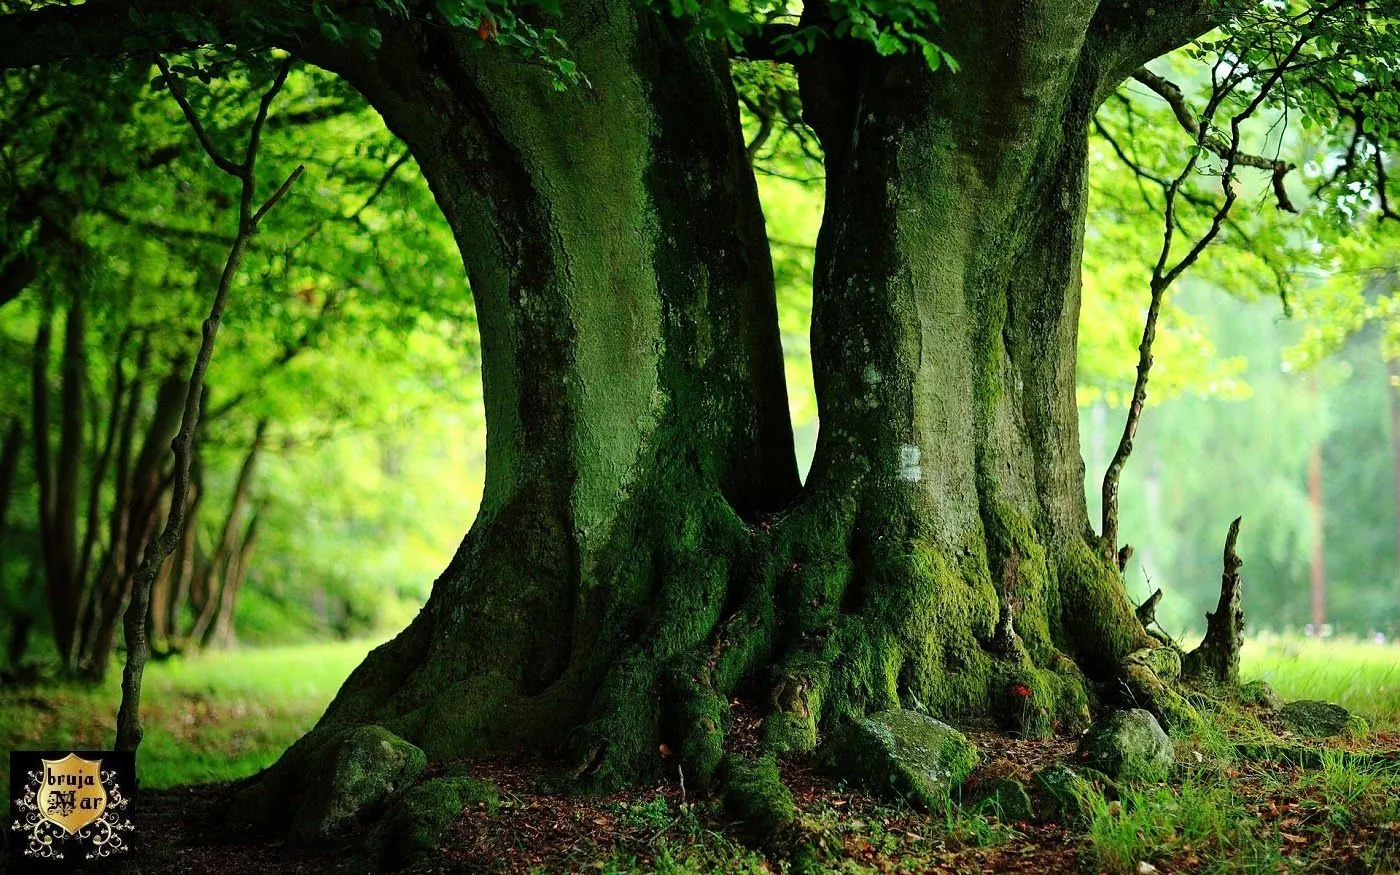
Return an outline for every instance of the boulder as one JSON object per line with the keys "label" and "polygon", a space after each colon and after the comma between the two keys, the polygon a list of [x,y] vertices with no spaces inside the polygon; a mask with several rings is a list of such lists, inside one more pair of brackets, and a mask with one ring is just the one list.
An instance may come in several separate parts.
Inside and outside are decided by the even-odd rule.
{"label": "boulder", "polygon": [[293,820],[289,838],[297,844],[314,844],[344,833],[367,811],[410,787],[426,766],[426,757],[419,748],[379,726],[357,727],[338,734],[314,751],[306,774],[308,778],[304,800]]}
{"label": "boulder", "polygon": [[933,718],[905,709],[895,709],[872,714],[838,731],[825,747],[824,759],[829,771],[837,777],[892,798],[909,800],[931,808],[941,807],[949,799],[950,791],[965,780],[977,762],[976,748],[957,730]]}
{"label": "boulder", "polygon": [[1340,706],[1326,702],[1311,700],[1300,700],[1285,704],[1277,714],[1287,730],[1297,735],[1308,738],[1325,738],[1341,735],[1349,731],[1351,714]]}
{"label": "boulder", "polygon": [[1076,770],[1064,764],[1055,764],[1042,770],[1035,775],[1032,782],[1041,799],[1042,820],[1069,826],[1084,826],[1092,819],[1095,800],[1116,794],[1116,788],[1108,777],[1092,769]]}
{"label": "boulder", "polygon": [[1174,761],[1173,744],[1151,713],[1140,708],[1114,712],[1092,725],[1081,741],[1077,756],[1083,764],[1098,770],[1116,780],[1127,782],[1157,781],[1165,779]]}

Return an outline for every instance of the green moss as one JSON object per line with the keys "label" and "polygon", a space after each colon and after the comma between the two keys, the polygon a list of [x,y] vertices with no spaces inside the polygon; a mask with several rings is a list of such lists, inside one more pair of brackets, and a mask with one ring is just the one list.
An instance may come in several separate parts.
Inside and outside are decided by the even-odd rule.
{"label": "green moss", "polygon": [[898,709],[875,713],[841,728],[824,746],[822,758],[825,768],[835,776],[863,786],[872,791],[933,808],[941,808],[948,800],[952,789],[966,779],[977,763],[977,749],[960,733],[944,723],[909,710]]}
{"label": "green moss", "polygon": [[1075,539],[1057,558],[1061,610],[1058,623],[1062,645],[1077,656],[1080,668],[1091,677],[1104,679],[1118,671],[1126,657],[1135,651],[1155,646],[1129,605],[1120,574],[1093,551],[1085,541]]}
{"label": "green moss", "polygon": [[688,683],[678,683],[676,695],[679,701],[677,711],[680,752],[684,766],[688,769],[688,778],[699,788],[708,787],[715,776],[723,757],[724,726],[727,719],[729,707],[725,698],[710,688],[692,681]]}
{"label": "green moss", "polygon": [[765,843],[776,843],[782,833],[796,821],[798,813],[791,793],[781,780],[774,755],[768,754],[756,759],[749,759],[736,754],[725,756],[723,763],[722,795],[725,809],[741,823],[746,832]]}
{"label": "green moss", "polygon": [[438,777],[420,783],[407,792],[389,812],[376,829],[372,844],[377,845],[383,862],[394,867],[407,865],[420,858],[437,853],[444,835],[466,808],[478,806],[494,814],[499,806],[499,793],[493,785],[467,777]]}
{"label": "green moss", "polygon": [[315,750],[309,753],[302,774],[300,803],[291,826],[290,838],[297,843],[314,844],[338,836],[354,825],[364,814],[409,786],[426,767],[426,759],[422,750],[378,726],[371,725],[345,730],[329,737]]}

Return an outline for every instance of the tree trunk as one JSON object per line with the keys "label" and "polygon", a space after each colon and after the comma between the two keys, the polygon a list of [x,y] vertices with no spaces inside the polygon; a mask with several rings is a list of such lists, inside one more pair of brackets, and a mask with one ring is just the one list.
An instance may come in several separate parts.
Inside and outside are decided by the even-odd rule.
{"label": "tree trunk", "polygon": [[259,515],[255,509],[249,520],[240,542],[230,560],[221,592],[218,612],[204,646],[212,644],[220,648],[230,648],[234,639],[234,624],[237,598],[249,570],[259,531]]}
{"label": "tree trunk", "polygon": [[116,511],[123,514],[122,541],[113,543],[111,550],[113,561],[106,567],[98,581],[91,635],[85,651],[84,670],[88,677],[95,680],[103,678],[110,662],[123,609],[130,592],[133,574],[156,531],[162,505],[166,498],[168,480],[163,472],[166,453],[178,427],[186,386],[180,363],[176,363],[158,388],[155,408],[130,477],[127,508]]}
{"label": "tree trunk", "polygon": [[188,640],[194,645],[204,646],[219,636],[212,625],[226,608],[224,602],[232,600],[232,595],[225,597],[224,592],[230,585],[230,578],[236,575],[236,566],[240,547],[238,539],[240,530],[243,526],[243,513],[247,505],[257,464],[269,420],[263,418],[256,424],[252,443],[240,467],[226,517],[213,555],[207,566],[201,588],[204,595]]}
{"label": "tree trunk", "polygon": [[800,497],[785,401],[769,255],[724,58],[685,34],[687,25],[633,4],[600,0],[570,6],[565,37],[591,84],[553,95],[546,75],[434,27],[387,29],[375,63],[324,57],[364,93],[413,151],[461,246],[478,311],[487,425],[487,477],[480,515],[414,623],[355,670],[315,729],[236,799],[233,821],[267,821],[330,789],[306,777],[350,726],[375,722],[439,759],[569,747],[583,783],[598,788],[674,774],[658,747],[677,751],[688,784],[705,786],[719,773],[731,697],[744,696],[765,711],[764,741],[773,750],[811,750],[822,731],[868,711],[901,706],[1039,735],[1085,722],[1094,681],[1122,688],[1169,720],[1183,710],[1142,655],[1155,645],[1133,613],[1117,568],[1102,558],[1085,509],[1074,387],[1088,121],[1107,87],[1157,52],[1137,43],[1120,55],[1098,52],[1089,11],[1030,12],[1008,55],[971,3],[947,29],[965,71],[936,77],[915,58],[883,59],[836,41],[838,57],[799,65],[806,109],[828,156],[828,204],[818,245],[812,348],[822,427],[811,475]]}
{"label": "tree trunk", "polygon": [[[349,678],[311,736],[290,752],[261,785],[250,813],[296,804],[295,777],[307,754],[348,723],[380,722],[436,758],[573,745],[595,784],[619,784],[660,770],[656,739],[700,698],[679,696],[673,677],[702,665],[715,629],[762,580],[754,523],[791,502],[799,486],[786,400],[771,267],[757,191],[747,162],[725,57],[712,44],[686,39],[688,25],[625,2],[599,0],[565,18],[578,30],[564,35],[591,84],[555,94],[546,72],[471,44],[477,37],[428,27],[386,33],[379,66],[345,71],[414,153],[460,243],[477,308],[487,429],[487,474],[479,515],[419,616],[395,640],[375,650]],[[718,709],[723,699],[710,692],[703,707]]]}

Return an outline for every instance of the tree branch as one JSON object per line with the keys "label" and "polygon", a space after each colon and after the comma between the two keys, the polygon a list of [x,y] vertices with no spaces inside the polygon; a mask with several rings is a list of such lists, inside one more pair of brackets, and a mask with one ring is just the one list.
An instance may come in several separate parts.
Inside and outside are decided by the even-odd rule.
{"label": "tree branch", "polygon": [[1295,168],[1293,164],[1239,151],[1228,154],[1229,145],[1222,136],[1201,135],[1200,124],[1192,112],[1180,88],[1170,81],[1143,67],[1134,72],[1132,78],[1146,86],[1165,100],[1183,129],[1198,139],[1201,145],[1219,157],[1230,161],[1236,165],[1264,170],[1271,173],[1273,189],[1279,209],[1295,213],[1299,212],[1289,198],[1284,185],[1284,177]]}
{"label": "tree branch", "polygon": [[[150,648],[145,629],[152,586],[163,565],[184,535],[194,438],[200,418],[205,378],[229,293],[259,222],[282,197],[304,170],[299,165],[269,199],[253,209],[256,186],[255,164],[260,137],[271,104],[285,82],[294,59],[288,58],[281,66],[270,88],[264,93],[250,135],[242,164],[220,163],[220,156],[211,144],[205,147],[217,165],[242,183],[237,234],[228,255],[209,313],[202,326],[202,338],[188,382],[179,430],[171,444],[175,462],[169,510],[164,528],[147,550],[133,578],[131,598],[123,619],[127,653],[122,682],[122,697],[117,719],[116,750],[137,750],[142,736],[139,713],[142,676]],[[175,86],[174,78],[162,63],[162,71],[172,83],[172,91],[204,145],[209,141]]]}

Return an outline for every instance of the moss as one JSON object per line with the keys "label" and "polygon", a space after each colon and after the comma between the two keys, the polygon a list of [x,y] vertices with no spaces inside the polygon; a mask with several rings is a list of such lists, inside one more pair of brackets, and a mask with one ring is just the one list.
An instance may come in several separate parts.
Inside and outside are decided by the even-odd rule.
{"label": "moss", "polygon": [[726,699],[707,686],[692,681],[677,684],[677,713],[680,753],[684,767],[688,770],[687,779],[700,788],[708,787],[714,778],[723,758],[724,727],[728,716],[729,707]]}
{"label": "moss", "polygon": [[436,853],[444,835],[465,809],[478,806],[494,814],[499,806],[499,793],[493,785],[467,777],[438,777],[420,783],[407,792],[392,808],[378,826],[372,840],[372,845],[377,845],[382,860],[386,865],[396,867],[407,865],[420,858]]}
{"label": "moss", "polygon": [[1165,779],[1174,761],[1174,753],[1171,741],[1151,714],[1141,708],[1114,712],[1090,728],[1079,744],[1078,756],[1087,766],[1097,769],[1115,779],[1130,782],[1157,781]]}
{"label": "moss", "polygon": [[900,709],[872,714],[844,727],[829,740],[823,751],[824,767],[835,776],[863,786],[871,791],[936,809],[947,803],[952,789],[966,779],[977,763],[977,749],[960,733],[944,723],[911,711]]}
{"label": "moss", "polygon": [[1061,610],[1058,623],[1063,644],[1078,657],[1078,665],[1090,677],[1107,678],[1119,670],[1125,658],[1133,652],[1154,646],[1129,604],[1120,574],[1095,553],[1085,541],[1076,539],[1057,558]]}
{"label": "moss", "polygon": [[1169,682],[1176,680],[1182,675],[1182,653],[1174,647],[1168,645],[1146,648],[1135,651],[1125,658],[1125,664],[1135,664],[1147,667],[1162,681]]}
{"label": "moss", "polygon": [[367,813],[409,786],[426,767],[426,759],[422,750],[378,726],[363,726],[343,731],[329,738],[318,748],[309,754],[302,781],[304,795],[291,825],[290,838],[297,843],[314,844],[342,834]]}
{"label": "moss", "polygon": [[974,809],[980,813],[991,814],[1006,822],[1024,822],[1034,818],[1034,811],[1031,799],[1024,785],[1015,779],[1003,778],[992,782],[983,788]]}
{"label": "moss", "polygon": [[736,754],[728,754],[723,761],[722,794],[724,806],[731,816],[742,822],[745,831],[761,842],[768,844],[777,843],[784,832],[796,822],[798,813],[791,793],[781,780],[774,755],[769,753],[753,760]]}
{"label": "moss", "polygon": [[1311,700],[1299,700],[1284,705],[1278,713],[1279,719],[1290,732],[1305,738],[1327,738],[1345,734],[1355,726],[1351,721],[1352,715],[1345,709],[1340,706],[1326,702]]}

